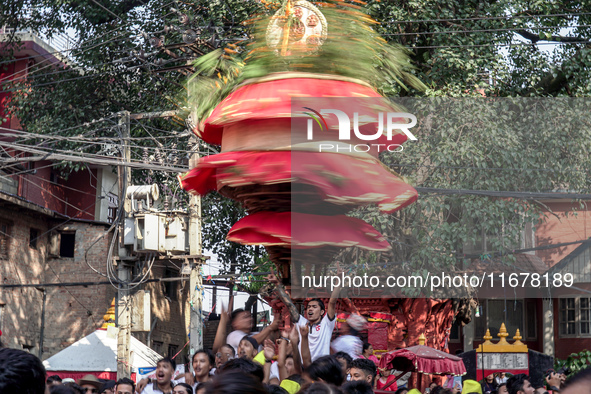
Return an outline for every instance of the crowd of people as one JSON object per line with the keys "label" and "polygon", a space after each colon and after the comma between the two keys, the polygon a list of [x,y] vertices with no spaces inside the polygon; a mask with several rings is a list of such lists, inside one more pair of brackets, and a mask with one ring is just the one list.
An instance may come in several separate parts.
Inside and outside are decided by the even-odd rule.
{"label": "crowd of people", "polygon": [[[397,394],[545,394],[591,394],[591,369],[586,370],[567,380],[565,371],[546,371],[544,385],[535,388],[527,374],[521,374],[508,377],[503,374],[489,375],[482,382],[466,379],[460,383],[451,377],[443,387],[434,380],[423,392],[411,387],[408,373],[393,370],[379,363],[370,344],[364,342],[358,337],[366,322],[362,316],[352,314],[342,326],[339,337],[332,339],[336,323],[335,305],[340,291],[336,287],[327,305],[319,298],[308,301],[304,315],[300,315],[283,287],[273,274],[267,280],[275,284],[278,296],[288,308],[292,324],[280,331],[278,318],[260,332],[251,334],[252,318],[250,312],[241,309],[222,313],[212,350],[202,349],[193,354],[189,370],[176,375],[176,362],[168,357],[158,361],[153,374],[136,382],[126,377],[117,381],[103,381],[92,375],[87,375],[77,381],[53,375],[48,377],[40,360],[31,354],[20,350],[0,348],[0,394],[154,394],[326,394],[368,394],[376,392],[393,392]],[[229,322],[233,330],[228,335],[225,328]]]}

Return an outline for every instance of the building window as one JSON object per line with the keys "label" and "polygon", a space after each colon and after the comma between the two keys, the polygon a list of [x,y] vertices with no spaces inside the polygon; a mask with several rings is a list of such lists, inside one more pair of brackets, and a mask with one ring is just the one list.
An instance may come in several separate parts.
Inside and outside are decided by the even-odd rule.
{"label": "building window", "polygon": [[157,353],[161,355],[162,354],[163,342],[159,341],[152,341],[152,349]]}
{"label": "building window", "polygon": [[29,247],[33,249],[37,249],[37,241],[39,237],[39,232],[37,229],[31,228],[30,227],[30,232]]}
{"label": "building window", "polygon": [[[178,300],[177,289],[178,282],[174,281],[164,281],[164,295],[170,299],[170,300],[174,301]],[[169,269],[167,269],[166,268],[164,277],[167,278],[171,278],[175,276],[173,271]]]}
{"label": "building window", "polygon": [[107,223],[113,223],[116,217],[119,206],[119,199],[117,195],[110,193],[107,194],[108,202]]}
{"label": "building window", "polygon": [[475,317],[475,338],[482,339],[488,328],[492,336],[496,338],[502,323],[504,323],[510,338],[514,336],[518,328],[522,337],[529,340],[536,340],[536,323],[535,302],[524,302],[524,300],[506,299],[489,299],[482,302],[482,308],[480,317]]}
{"label": "building window", "polygon": [[178,347],[177,345],[169,344],[168,347],[168,357],[172,359],[174,358],[177,353],[178,349]]}
{"label": "building window", "polygon": [[60,257],[70,258],[74,258],[75,246],[75,232],[62,232],[60,239]]}
{"label": "building window", "polygon": [[[474,231],[476,234],[476,238],[474,242],[469,242],[463,246],[465,253],[488,253],[503,250],[510,250],[529,249],[535,247],[535,229],[532,223],[525,222],[517,216],[513,222],[507,220],[498,228],[490,229],[486,230],[477,220],[474,224]],[[520,228],[518,239],[512,239],[508,236],[516,226]],[[531,254],[535,254],[535,251],[528,251],[522,253]]]}
{"label": "building window", "polygon": [[8,259],[9,255],[10,235],[10,225],[6,222],[0,220],[0,259]]}
{"label": "building window", "polygon": [[559,332],[560,336],[591,336],[591,298],[587,297],[581,297],[577,298],[561,298],[559,302]]}

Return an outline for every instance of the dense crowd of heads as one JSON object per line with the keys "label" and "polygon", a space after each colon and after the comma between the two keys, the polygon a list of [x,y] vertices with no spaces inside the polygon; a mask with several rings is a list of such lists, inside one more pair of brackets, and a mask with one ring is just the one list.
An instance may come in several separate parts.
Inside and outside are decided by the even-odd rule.
{"label": "dense crowd of heads", "polygon": [[[230,359],[220,364],[212,353],[203,349],[193,355],[193,364],[201,366],[209,372],[215,365],[216,373],[208,378],[203,384],[192,385],[184,382],[172,383],[173,372],[176,366],[174,359],[162,358],[158,363],[156,381],[161,383],[171,381],[171,394],[368,394],[376,392],[375,386],[378,370],[372,361],[361,358],[349,360],[344,355],[329,355],[320,357],[313,362],[300,374],[290,375],[279,384],[265,383],[266,375],[263,365],[246,357]],[[0,348],[0,394],[134,394],[137,388],[135,382],[127,377],[115,381],[101,381],[93,375],[87,375],[75,382],[71,379],[63,379],[56,375],[47,376],[43,363],[35,356],[23,350]],[[570,379],[566,380],[563,373],[550,370],[545,373],[543,385],[534,386],[529,375],[519,374],[508,377],[504,375],[488,375],[481,383],[465,378],[461,388],[444,388],[433,381],[423,392],[407,387],[398,388],[394,394],[469,394],[490,392],[494,394],[542,394],[546,393],[579,394],[591,394],[591,368],[572,375]],[[496,384],[492,391],[487,391],[487,383],[498,382],[500,377],[500,383]],[[344,370],[342,361],[348,364]]]}

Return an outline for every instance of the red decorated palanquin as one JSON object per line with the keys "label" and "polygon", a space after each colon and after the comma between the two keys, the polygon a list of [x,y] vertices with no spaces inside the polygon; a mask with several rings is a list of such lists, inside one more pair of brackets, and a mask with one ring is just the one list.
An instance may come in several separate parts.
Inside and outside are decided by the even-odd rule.
{"label": "red decorated palanquin", "polygon": [[[231,92],[194,131],[205,142],[221,146],[220,153],[202,158],[194,169],[180,178],[182,187],[189,192],[203,194],[214,191],[241,203],[249,214],[232,227],[227,237],[231,241],[247,245],[264,245],[287,287],[291,282],[291,266],[296,263],[306,269],[317,270],[343,248],[354,247],[377,252],[388,251],[391,245],[370,223],[345,215],[356,207],[374,204],[384,213],[392,213],[414,202],[418,196],[415,190],[379,161],[377,146],[398,146],[408,139],[402,130],[393,130],[390,136],[384,131],[367,151],[343,150],[336,152],[319,151],[319,143],[326,143],[346,145],[367,144],[367,140],[355,135],[348,141],[339,140],[339,121],[336,116],[326,116],[311,122],[310,108],[294,106],[294,102],[310,97],[316,109],[336,109],[352,115],[355,111],[364,119],[360,128],[365,135],[374,135],[379,128],[378,113],[399,112],[367,82],[339,75],[301,72],[275,72],[263,77],[244,81]],[[340,300],[337,311],[358,312],[369,320],[368,338],[378,355],[388,350],[417,344],[419,334],[426,334],[428,345],[444,350],[455,312],[451,300],[358,298]],[[280,47],[282,42],[291,48],[309,45],[320,45],[326,34],[326,23],[318,9],[304,1],[289,2],[286,11],[301,22],[291,25],[303,30],[295,33],[275,26],[278,35],[274,45]],[[273,308],[288,316],[287,310],[279,300],[270,298]],[[277,49],[277,56],[290,55],[285,47]],[[314,128],[313,140],[307,132],[311,124]],[[314,267],[305,264],[315,259]]]}

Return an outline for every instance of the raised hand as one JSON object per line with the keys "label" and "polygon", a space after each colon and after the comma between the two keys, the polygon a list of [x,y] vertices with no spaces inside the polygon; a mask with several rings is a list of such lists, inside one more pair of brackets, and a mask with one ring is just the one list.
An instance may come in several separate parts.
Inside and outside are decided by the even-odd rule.
{"label": "raised hand", "polygon": [[275,344],[270,339],[266,339],[264,342],[264,353],[265,359],[270,360],[275,356]]}

